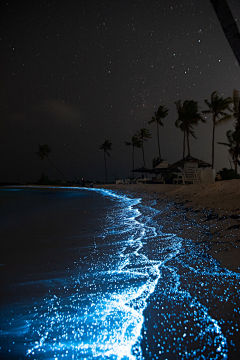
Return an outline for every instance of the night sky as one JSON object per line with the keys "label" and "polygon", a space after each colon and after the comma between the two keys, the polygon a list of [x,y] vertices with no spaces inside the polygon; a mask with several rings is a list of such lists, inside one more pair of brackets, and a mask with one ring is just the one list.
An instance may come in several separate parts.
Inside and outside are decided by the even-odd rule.
{"label": "night sky", "polygon": [[[132,168],[131,149],[124,144],[141,128],[148,128],[153,136],[145,146],[147,167],[151,167],[152,159],[158,156],[156,125],[147,123],[161,104],[169,109],[169,115],[163,120],[164,124],[160,136],[162,157],[172,163],[182,158],[182,147],[183,133],[173,125],[177,116],[174,101],[196,100],[203,111],[207,109],[203,99],[210,99],[211,93],[216,90],[222,97],[232,96],[234,87],[240,91],[240,69],[209,0],[100,0],[16,1],[1,1],[0,9],[1,19],[1,65],[0,182],[33,182],[38,180],[43,172],[53,180],[61,177],[46,160],[42,161],[35,154],[39,144],[47,143],[53,149],[49,157],[62,171],[69,181],[81,176],[91,180],[104,180],[104,167],[103,154],[98,148],[106,139],[113,143],[113,150],[107,160],[109,179],[129,177]],[[190,138],[191,155],[211,163],[212,120],[210,115],[206,124],[201,124],[194,130],[198,140]],[[215,157],[215,168],[230,167],[227,148],[216,144]],[[239,28],[240,26],[240,0],[227,0]],[[226,131],[232,128],[233,121],[216,128],[216,141],[226,141]],[[141,151],[136,149],[136,167],[142,167]]]}

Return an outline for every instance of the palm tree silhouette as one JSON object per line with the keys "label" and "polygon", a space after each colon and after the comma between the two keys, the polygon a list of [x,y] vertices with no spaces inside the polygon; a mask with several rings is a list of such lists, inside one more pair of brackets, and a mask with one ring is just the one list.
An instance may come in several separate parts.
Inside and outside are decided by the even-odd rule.
{"label": "palm tree silhouette", "polygon": [[190,135],[196,139],[195,132],[194,134],[193,126],[197,126],[199,121],[206,122],[203,118],[198,112],[198,104],[196,101],[190,100],[186,100],[182,105],[180,100],[177,102],[175,102],[176,108],[178,114],[178,118],[175,122],[175,126],[183,131],[184,135],[183,140],[183,159],[185,156],[185,143],[187,140],[188,154],[189,156],[190,154],[190,150],[189,137]]}
{"label": "palm tree silhouette", "polygon": [[145,157],[144,148],[143,143],[144,145],[144,141],[149,141],[146,139],[151,138],[151,134],[150,134],[148,129],[144,128],[140,129],[141,130],[137,132],[137,134],[138,138],[140,139],[142,143],[141,148],[142,146],[143,161],[143,165],[146,169]]}
{"label": "palm tree silhouette", "polygon": [[107,184],[107,174],[106,159],[106,155],[105,155],[106,153],[109,157],[110,156],[109,152],[107,151],[112,150],[112,144],[109,140],[105,140],[105,141],[100,147],[100,151],[102,151],[103,149],[104,155],[105,171],[105,180]]}
{"label": "palm tree silhouette", "polygon": [[[215,126],[221,124],[230,120],[232,116],[224,111],[227,110],[231,111],[232,110],[228,107],[232,102],[232,98],[230,97],[223,99],[223,97],[219,97],[217,91],[214,91],[211,95],[211,101],[205,100],[204,101],[207,105],[209,108],[209,110],[202,111],[202,113],[207,114],[211,113],[212,115],[213,124],[212,143],[212,170],[214,167],[214,151],[215,131]],[[219,116],[223,116],[220,119]]]}
{"label": "palm tree silhouette", "polygon": [[240,143],[240,97],[239,92],[235,89],[234,88],[233,95],[233,116],[236,120],[234,124],[235,130],[233,134],[233,139],[238,142]]}
{"label": "palm tree silhouette", "polygon": [[165,106],[159,106],[159,107],[156,113],[155,111],[154,114],[155,115],[148,123],[150,124],[154,122],[156,122],[157,126],[157,134],[158,144],[159,158],[161,159],[160,143],[159,138],[159,126],[163,126],[163,124],[161,120],[165,118],[168,114],[169,109],[165,108],[163,107]]}
{"label": "palm tree silhouette", "polygon": [[229,43],[236,58],[240,66],[240,35],[238,27],[235,21],[231,11],[226,0],[209,0],[212,4],[217,16],[223,30],[226,38]]}
{"label": "palm tree silhouette", "polygon": [[49,159],[48,155],[49,155],[51,151],[51,147],[46,144],[40,145],[39,143],[38,147],[38,151],[34,153],[36,153],[39,156],[41,160],[44,160],[45,157],[51,164],[63,177],[65,182],[66,182],[66,179],[64,175],[61,171],[61,170],[57,168],[53,162]]}
{"label": "palm tree silhouette", "polygon": [[132,155],[133,167],[133,171],[135,167],[134,166],[134,150],[135,146],[137,148],[141,148],[142,146],[142,142],[136,134],[132,136],[131,142],[125,142],[125,145],[128,146],[132,146]]}
{"label": "palm tree silhouette", "polygon": [[240,146],[239,142],[234,140],[233,135],[234,132],[232,130],[228,130],[226,134],[228,141],[228,143],[218,142],[218,144],[221,144],[229,147],[229,152],[232,157],[233,162],[234,162],[235,171],[237,174],[237,165],[239,165],[240,167]]}

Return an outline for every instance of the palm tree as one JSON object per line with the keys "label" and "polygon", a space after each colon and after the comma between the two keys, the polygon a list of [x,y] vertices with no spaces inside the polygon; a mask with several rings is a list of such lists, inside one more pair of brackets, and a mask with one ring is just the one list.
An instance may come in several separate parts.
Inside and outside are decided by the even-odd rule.
{"label": "palm tree", "polygon": [[143,147],[144,141],[149,141],[146,139],[151,138],[151,134],[150,134],[148,129],[145,128],[141,128],[143,129],[139,129],[141,130],[137,132],[137,135],[140,140],[142,144],[141,145],[143,157],[143,165],[146,169],[145,157],[144,150],[144,145]]}
{"label": "palm tree", "polygon": [[[185,149],[186,137],[186,133],[188,133],[188,137],[190,135],[196,139],[198,138],[195,135],[192,125],[188,125],[183,121],[179,119],[175,121],[175,126],[183,131],[183,158],[185,158]],[[188,152],[190,152],[190,149],[188,149]],[[189,145],[189,142],[188,143]]]}
{"label": "palm tree", "polygon": [[[232,102],[231,96],[224,99],[222,98],[224,97],[219,97],[217,91],[214,91],[211,95],[211,101],[205,100],[204,101],[207,105],[209,108],[209,110],[202,111],[202,113],[207,114],[212,113],[213,126],[212,145],[212,170],[214,167],[214,151],[215,131],[215,126],[223,123],[226,122],[231,119],[231,115],[230,115],[224,111],[227,110],[231,111],[232,110],[228,107]],[[223,116],[220,118],[218,117]]]}
{"label": "palm tree", "polygon": [[132,136],[131,142],[125,142],[125,145],[130,146],[132,146],[132,155],[133,167],[133,171],[135,167],[134,166],[134,150],[135,146],[137,148],[141,148],[142,146],[142,142],[136,134]]}
{"label": "palm tree", "polygon": [[240,97],[239,92],[235,89],[234,88],[233,95],[233,117],[237,119],[236,120],[234,124],[235,130],[233,134],[233,138],[234,140],[239,142],[240,144]]}
{"label": "palm tree", "polygon": [[217,144],[221,144],[229,147],[229,153],[232,157],[233,162],[234,162],[235,171],[237,174],[237,165],[239,165],[240,167],[240,144],[239,142],[234,140],[233,135],[234,132],[230,130],[226,132],[226,134],[228,141],[228,143],[217,142],[219,143]]}
{"label": "palm tree", "polygon": [[226,0],[209,0],[212,4],[220,23],[226,37],[239,64],[240,66],[240,35],[238,27],[235,21],[230,9]]}
{"label": "palm tree", "polygon": [[159,107],[156,113],[155,111],[154,114],[155,115],[148,123],[150,124],[154,122],[156,122],[157,126],[157,136],[158,142],[159,158],[161,159],[160,143],[159,140],[159,126],[163,126],[161,119],[164,119],[168,114],[169,109],[165,108],[163,107],[165,106],[159,106]]}
{"label": "palm tree", "polygon": [[106,157],[105,153],[106,154],[109,156],[110,156],[109,152],[107,151],[112,150],[112,143],[109,142],[109,140],[105,140],[105,141],[100,147],[100,151],[104,151],[104,155],[105,171],[105,180],[107,184],[107,172],[106,161]]}
{"label": "palm tree", "polygon": [[48,155],[49,155],[51,151],[51,147],[46,144],[40,145],[39,143],[38,147],[38,151],[35,153],[42,159],[40,160],[44,160],[45,157],[51,164],[63,177],[65,182],[66,182],[66,179],[64,175],[61,171],[61,170],[57,168],[49,158]]}
{"label": "palm tree", "polygon": [[189,156],[190,154],[190,150],[189,137],[190,135],[196,139],[195,132],[194,134],[193,126],[197,126],[199,121],[206,122],[203,118],[198,112],[198,104],[196,101],[190,100],[186,100],[182,105],[180,100],[177,102],[175,102],[176,108],[178,114],[178,118],[175,122],[175,126],[183,131],[184,135],[183,140],[183,159],[185,156],[185,143],[187,140],[188,154]]}

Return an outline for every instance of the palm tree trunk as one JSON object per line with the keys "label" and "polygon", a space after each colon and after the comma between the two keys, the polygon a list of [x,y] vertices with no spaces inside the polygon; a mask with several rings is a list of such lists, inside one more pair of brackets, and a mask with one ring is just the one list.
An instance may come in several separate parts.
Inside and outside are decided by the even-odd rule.
{"label": "palm tree trunk", "polygon": [[159,133],[159,125],[157,121],[157,135],[158,143],[159,157],[160,161],[161,159],[161,153],[160,148]]}
{"label": "palm tree trunk", "polygon": [[214,149],[215,133],[215,114],[213,114],[213,129],[212,144],[212,169],[214,169]]}
{"label": "palm tree trunk", "polygon": [[[133,146],[132,156],[133,166],[133,171],[134,169],[134,144]],[[134,170],[133,173],[134,175]]]}
{"label": "palm tree trunk", "polygon": [[67,182],[67,181],[64,175],[61,171],[61,170],[56,167],[53,162],[49,159],[47,155],[46,156],[46,157],[51,164],[63,177],[65,182]]}
{"label": "palm tree trunk", "polygon": [[[237,175],[237,171],[238,159],[238,154],[240,157],[240,154],[236,153],[235,160],[235,171]],[[238,141],[236,143],[236,148],[239,149],[239,145],[240,145]]]}
{"label": "palm tree trunk", "polygon": [[237,174],[238,157],[238,149],[237,151],[238,147],[238,142],[236,142],[236,144],[233,155],[234,167],[235,173]]}
{"label": "palm tree trunk", "polygon": [[[145,167],[146,169],[145,156],[144,151],[143,142],[142,144],[143,158],[144,169]],[[147,177],[147,173],[145,173],[145,177]],[[142,175],[143,175],[143,174],[142,173]]]}
{"label": "palm tree trunk", "polygon": [[183,140],[183,158],[185,158],[185,131],[182,133],[184,133]]}
{"label": "palm tree trunk", "polygon": [[142,142],[142,146],[143,160],[143,164],[146,169],[145,157],[143,144]]}
{"label": "palm tree trunk", "polygon": [[105,180],[107,184],[107,172],[106,161],[105,150],[104,152],[104,156],[105,170]]}
{"label": "palm tree trunk", "polygon": [[189,138],[189,134],[187,131],[187,141],[188,151],[188,155],[190,155],[190,151]]}

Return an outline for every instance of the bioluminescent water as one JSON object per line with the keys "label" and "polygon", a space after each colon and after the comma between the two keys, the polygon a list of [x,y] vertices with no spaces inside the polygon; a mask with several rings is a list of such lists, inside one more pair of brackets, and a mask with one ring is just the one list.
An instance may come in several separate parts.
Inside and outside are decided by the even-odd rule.
{"label": "bioluminescent water", "polygon": [[5,210],[0,220],[2,244],[0,257],[1,283],[1,307],[0,354],[2,359],[108,359],[113,360],[168,359],[238,359],[240,354],[240,323],[239,319],[240,301],[240,274],[223,268],[207,254],[205,242],[197,244],[190,239],[180,238],[174,230],[174,221],[169,228],[170,232],[164,232],[157,218],[161,215],[161,206],[158,211],[151,206],[142,205],[141,200],[115,192],[99,189],[60,190],[48,189],[22,189],[16,192],[12,190],[0,190],[0,200]]}

